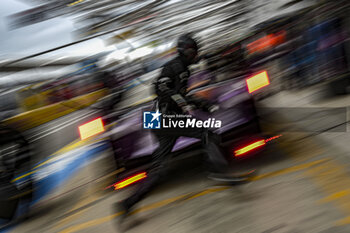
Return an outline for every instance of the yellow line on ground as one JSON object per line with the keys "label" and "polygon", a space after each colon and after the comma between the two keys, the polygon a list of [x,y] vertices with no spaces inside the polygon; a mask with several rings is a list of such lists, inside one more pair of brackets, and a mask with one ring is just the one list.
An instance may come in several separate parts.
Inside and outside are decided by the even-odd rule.
{"label": "yellow line on ground", "polygon": [[[70,222],[76,219],[83,213],[89,209],[87,208],[85,208],[81,210],[61,220],[54,225],[54,229],[58,229],[63,227]],[[100,195],[96,195],[96,194],[92,196],[82,200],[72,207],[68,212],[71,212],[91,203],[99,199],[100,197]]]}
{"label": "yellow line on ground", "polygon": [[344,190],[344,187],[350,187],[350,178],[346,168],[342,165],[334,161],[330,161],[322,165],[318,168],[313,168],[307,171],[306,170],[306,174],[320,187],[324,193],[329,194],[326,198],[320,201],[331,201],[342,213],[346,215],[344,219],[336,222],[335,224],[338,225],[350,224],[350,221],[347,220],[350,219],[350,194],[349,190]]}
{"label": "yellow line on ground", "polygon": [[[96,219],[80,224],[75,225],[67,228],[59,232],[60,233],[71,233],[79,231],[98,225],[108,222],[124,213],[122,212],[118,212],[118,213],[104,217]],[[137,209],[130,214],[133,214],[153,209],[162,207],[172,203],[183,198],[187,196],[187,194],[175,197],[160,201],[161,202],[154,203],[141,208]]]}
{"label": "yellow line on ground", "polygon": [[[336,222],[335,225],[339,225],[350,224],[350,198],[349,191],[345,190],[344,191],[344,187],[350,187],[350,178],[345,166],[341,164],[334,160],[330,160],[316,167],[312,167],[304,172],[304,175],[312,181],[328,196],[322,200],[318,201],[319,204],[327,202],[332,202],[336,208],[338,210],[346,216],[345,219]],[[303,147],[297,148],[291,148],[291,146],[284,145],[280,145],[284,151],[291,155],[296,161],[300,160],[298,155],[303,154],[310,152],[307,156],[309,158],[317,156],[315,150],[310,149],[316,146],[314,144],[309,150],[303,151]],[[304,139],[303,142],[304,145],[308,144],[309,145],[313,144],[310,139]],[[327,151],[323,151],[324,154]],[[332,153],[329,150],[328,153]]]}
{"label": "yellow line on ground", "polygon": [[226,187],[216,188],[211,188],[198,193],[186,199],[185,201],[191,200],[205,195],[208,194],[221,191],[229,189],[230,187],[224,186]]}
{"label": "yellow line on ground", "polygon": [[341,226],[350,224],[350,216],[346,217],[345,218],[340,220],[335,223],[336,226]]}
{"label": "yellow line on ground", "polygon": [[[208,194],[230,189],[231,187],[226,186],[224,187],[216,188],[212,188],[206,189],[189,197],[188,198],[189,194],[186,194],[174,197],[150,204],[135,210],[131,214],[143,212],[162,207],[175,202],[179,200],[184,199],[185,201],[194,199]],[[327,161],[326,159],[319,160],[303,164],[288,168],[283,169],[276,171],[263,174],[253,179],[255,181],[263,179],[295,172],[306,169],[318,165]],[[96,219],[83,223],[72,226],[60,231],[60,233],[71,233],[79,231],[98,225],[105,223],[122,214],[123,213],[119,213]]]}
{"label": "yellow line on ground", "polygon": [[322,204],[333,201],[340,198],[344,197],[348,195],[350,195],[350,191],[348,188],[347,190],[343,190],[339,192],[334,193],[323,199],[321,199],[319,203]]}
{"label": "yellow line on ground", "polygon": [[62,231],[59,232],[61,233],[70,233],[79,231],[91,227],[102,224],[103,223],[108,222],[117,217],[121,215],[122,213],[121,212],[101,218],[90,221],[83,224],[79,224],[68,228]]}
{"label": "yellow line on ground", "polygon": [[[64,218],[57,223],[55,223],[53,229],[57,229],[65,227],[63,226],[74,220],[81,215],[81,214],[89,209],[89,207],[86,208],[82,208],[82,207],[86,206],[100,199],[103,195],[99,192],[101,190],[97,190],[91,191],[90,189],[90,193],[87,194],[88,197],[83,199],[75,205],[69,210],[66,212],[69,213],[78,210],[78,211],[75,213]],[[104,176],[94,181],[95,182],[99,182],[107,178],[117,174],[124,171],[125,169],[126,168],[121,168]],[[83,209],[79,210],[78,209],[80,208],[81,208]]]}
{"label": "yellow line on ground", "polygon": [[150,210],[158,208],[165,206],[174,202],[182,199],[186,197],[189,194],[186,194],[182,195],[171,198],[154,203],[150,204],[135,210],[132,212],[130,213],[133,214],[134,214],[147,211]]}
{"label": "yellow line on ground", "polygon": [[326,162],[330,160],[326,158],[327,159],[322,159],[306,163],[283,169],[268,173],[260,175],[257,176],[252,178],[252,180],[259,180],[265,178],[273,177],[281,175],[290,173],[295,172],[309,168],[313,166]]}
{"label": "yellow line on ground", "polygon": [[[330,201],[334,204],[338,211],[339,211],[347,216],[343,219],[334,224],[338,226],[350,224],[350,190],[344,190],[344,187],[350,187],[350,179],[346,166],[335,160],[330,160],[316,167],[312,167],[304,172],[304,175],[316,184],[324,193],[328,195],[327,197],[319,201],[318,203],[324,203]],[[310,137],[304,133],[298,133],[297,135],[304,139],[298,143],[283,143],[279,144],[282,150],[292,157],[296,161],[308,160],[323,154],[334,154],[334,151],[329,149]],[[280,133],[277,125],[271,125],[271,130]]]}

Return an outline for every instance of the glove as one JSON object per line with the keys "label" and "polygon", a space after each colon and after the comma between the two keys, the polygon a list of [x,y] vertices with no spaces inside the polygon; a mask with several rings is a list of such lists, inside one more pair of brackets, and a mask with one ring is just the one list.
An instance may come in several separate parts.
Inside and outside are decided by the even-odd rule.
{"label": "glove", "polygon": [[185,113],[191,113],[191,111],[192,111],[196,108],[192,105],[184,105],[186,106],[182,107],[182,111]]}
{"label": "glove", "polygon": [[213,105],[208,108],[208,109],[210,113],[212,113],[219,110],[219,106],[217,105]]}

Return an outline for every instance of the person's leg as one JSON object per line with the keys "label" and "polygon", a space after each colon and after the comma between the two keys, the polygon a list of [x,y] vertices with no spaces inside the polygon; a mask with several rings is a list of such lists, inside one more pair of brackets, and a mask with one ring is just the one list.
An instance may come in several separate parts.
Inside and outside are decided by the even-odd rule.
{"label": "person's leg", "polygon": [[215,134],[209,131],[204,131],[204,136],[206,140],[203,141],[203,145],[206,153],[205,161],[209,170],[209,172],[218,173],[228,173],[229,171],[229,164],[222,151],[219,146],[219,142],[218,135]]}
{"label": "person's leg", "polygon": [[220,141],[220,136],[206,129],[192,129],[189,131],[184,131],[183,136],[198,138],[202,139],[202,143],[205,150],[205,164],[209,173],[208,177],[212,179],[217,180],[228,182],[235,184],[247,181],[255,174],[255,170],[251,170],[242,172],[243,171],[232,173],[230,169],[229,163],[221,149],[219,145]]}
{"label": "person's leg", "polygon": [[221,149],[220,150],[219,143],[220,141],[219,136],[212,132],[206,129],[200,128],[196,128],[194,129],[188,130],[184,130],[182,134],[182,136],[197,138],[201,139],[205,152],[205,163],[207,167],[210,172],[219,173],[227,173],[229,170],[229,166],[228,162],[224,156]]}
{"label": "person's leg", "polygon": [[152,155],[152,165],[147,173],[147,177],[141,182],[132,195],[123,201],[122,203],[127,211],[128,210],[145,197],[149,193],[153,190],[154,186],[157,185],[160,179],[165,172],[170,153],[176,141],[176,137],[169,137],[161,136],[158,137],[159,145]]}
{"label": "person's leg", "polygon": [[206,154],[205,161],[209,173],[207,177],[213,180],[224,182],[228,182],[228,183],[233,185],[245,183],[250,181],[252,177],[256,175],[256,169],[250,169],[248,170],[244,168],[240,168],[238,172],[235,168],[235,171],[231,171],[229,162],[225,155],[220,148],[219,143],[218,136],[212,132],[206,131],[204,134],[208,140],[203,141]]}

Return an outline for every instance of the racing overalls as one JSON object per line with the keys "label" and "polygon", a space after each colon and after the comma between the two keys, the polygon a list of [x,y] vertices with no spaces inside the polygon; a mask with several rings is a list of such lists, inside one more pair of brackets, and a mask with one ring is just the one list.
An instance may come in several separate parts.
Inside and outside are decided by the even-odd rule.
{"label": "racing overalls", "polygon": [[[176,130],[171,133],[161,133],[162,129],[157,129],[152,131],[159,141],[159,145],[152,155],[152,163],[150,168],[147,172],[147,176],[139,185],[131,196],[122,202],[125,208],[129,209],[147,195],[159,182],[166,172],[172,149],[175,144],[177,139],[181,136],[196,138],[201,139],[206,153],[206,160],[213,172],[224,172],[224,170],[228,169],[228,164],[222,153],[217,145],[217,141],[215,136],[207,130],[200,128],[191,128],[191,130]],[[185,113],[183,109],[190,104],[196,105],[196,107],[208,110],[211,105],[205,101],[186,97],[187,87],[187,82],[190,75],[187,62],[185,58],[178,56],[164,65],[161,74],[157,79],[154,85],[157,96],[157,105],[160,113],[165,114],[181,114]]]}

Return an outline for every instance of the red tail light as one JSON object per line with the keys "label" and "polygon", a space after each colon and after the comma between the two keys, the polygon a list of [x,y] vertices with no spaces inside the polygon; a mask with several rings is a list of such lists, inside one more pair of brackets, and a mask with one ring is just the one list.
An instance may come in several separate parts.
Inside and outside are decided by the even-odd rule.
{"label": "red tail light", "polygon": [[278,138],[282,136],[283,135],[279,135],[265,139],[262,139],[249,144],[249,145],[243,147],[239,149],[234,151],[235,158],[236,157],[242,156],[251,151],[255,149],[263,146],[267,143]]}
{"label": "red tail light", "polygon": [[119,182],[118,182],[115,184],[114,185],[115,190],[121,189],[130,185],[143,179],[147,177],[147,176],[146,172],[142,172],[142,173],[137,174],[127,178]]}
{"label": "red tail light", "polygon": [[250,144],[239,149],[234,151],[235,156],[238,157],[243,155],[257,148],[264,146],[266,143],[264,139],[258,141],[256,141]]}
{"label": "red tail light", "polygon": [[268,75],[266,71],[264,71],[262,72],[257,74],[247,79],[246,80],[247,85],[249,93],[255,92],[256,91],[264,87],[269,85],[270,83]]}
{"label": "red tail light", "polygon": [[79,129],[80,136],[81,140],[83,140],[90,137],[98,134],[105,131],[103,123],[102,118],[98,118],[93,120],[78,127]]}
{"label": "red tail light", "polygon": [[282,136],[283,135],[279,135],[266,139],[265,140],[266,143],[273,140],[278,138]]}

